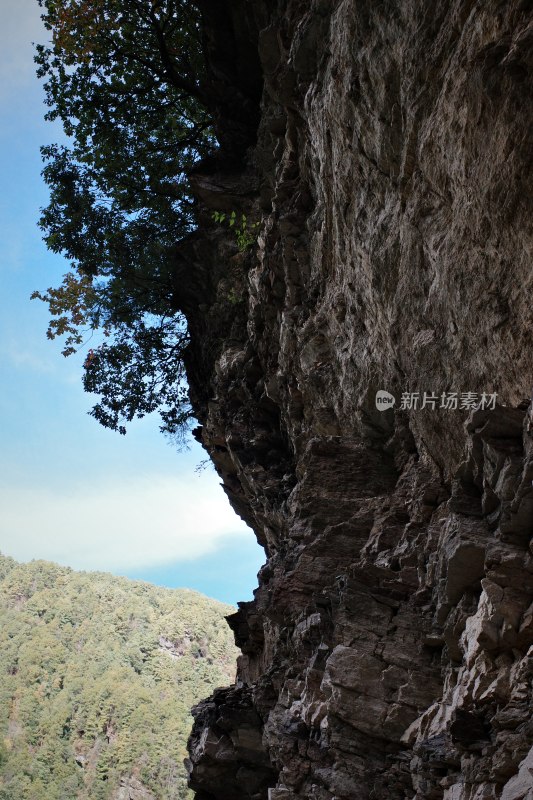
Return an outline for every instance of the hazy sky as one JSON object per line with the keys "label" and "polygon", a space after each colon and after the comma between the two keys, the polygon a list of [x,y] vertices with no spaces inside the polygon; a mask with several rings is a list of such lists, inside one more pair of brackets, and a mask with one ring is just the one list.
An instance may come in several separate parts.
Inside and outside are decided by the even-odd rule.
{"label": "hazy sky", "polygon": [[32,41],[44,41],[37,0],[3,0],[0,51],[0,377],[0,551],[21,560],[44,557],[76,568],[107,570],[170,585],[186,585],[229,602],[250,598],[263,555],[252,534],[232,511],[212,468],[197,474],[194,467],[206,456],[194,442],[189,452],[178,454],[159,433],[157,418],[136,422],[125,437],[102,428],[86,413],[93,404],[80,385],[82,356],[63,359],[58,343],[50,343],[45,337],[48,315],[43,303],[28,300],[32,291],[57,284],[69,265],[46,251],[36,224],[39,208],[47,203],[46,189],[40,177],[40,145],[57,139],[60,132],[44,120],[43,91],[34,74]]}

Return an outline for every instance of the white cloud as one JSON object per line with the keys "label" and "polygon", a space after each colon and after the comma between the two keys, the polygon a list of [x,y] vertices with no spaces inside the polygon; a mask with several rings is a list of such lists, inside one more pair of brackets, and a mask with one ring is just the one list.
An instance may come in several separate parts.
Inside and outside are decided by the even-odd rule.
{"label": "white cloud", "polygon": [[0,347],[0,353],[7,358],[12,365],[21,370],[40,373],[51,374],[56,371],[56,364],[53,357],[56,353],[48,354],[43,358],[30,350],[22,348],[13,344],[6,347]]}
{"label": "white cloud", "polygon": [[251,535],[244,523],[234,514],[212,471],[180,480],[159,476],[151,476],[99,486],[90,484],[66,492],[9,486],[0,488],[0,551],[22,561],[38,558],[50,560],[79,569],[115,570],[137,569],[198,557],[213,551],[227,535]]}
{"label": "white cloud", "polygon": [[33,62],[33,51],[32,42],[45,42],[48,36],[40,19],[41,11],[36,0],[2,0],[2,26],[0,36],[1,53],[0,58],[0,98],[4,97],[17,91],[22,87],[31,84],[35,78],[35,66]]}

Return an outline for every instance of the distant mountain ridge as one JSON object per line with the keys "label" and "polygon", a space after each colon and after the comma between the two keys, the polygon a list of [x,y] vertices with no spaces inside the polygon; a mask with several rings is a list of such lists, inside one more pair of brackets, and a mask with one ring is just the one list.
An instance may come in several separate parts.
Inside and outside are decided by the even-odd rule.
{"label": "distant mountain ridge", "polygon": [[41,560],[22,565],[0,554],[0,800],[183,800],[190,797],[183,762],[191,723],[190,708],[203,696],[234,679],[236,651],[224,616],[235,609],[189,590],[166,589],[101,573],[78,572]]}

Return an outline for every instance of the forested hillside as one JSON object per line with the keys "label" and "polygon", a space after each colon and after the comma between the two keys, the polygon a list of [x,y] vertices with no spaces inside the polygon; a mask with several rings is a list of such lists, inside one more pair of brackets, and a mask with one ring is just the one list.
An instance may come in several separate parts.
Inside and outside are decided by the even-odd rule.
{"label": "forested hillside", "polygon": [[190,707],[215,687],[227,684],[234,676],[236,650],[224,617],[232,609],[190,590],[169,590],[100,573],[79,573],[42,560],[23,565],[0,555],[0,799],[7,800],[176,800],[189,797],[183,763],[191,721]]}

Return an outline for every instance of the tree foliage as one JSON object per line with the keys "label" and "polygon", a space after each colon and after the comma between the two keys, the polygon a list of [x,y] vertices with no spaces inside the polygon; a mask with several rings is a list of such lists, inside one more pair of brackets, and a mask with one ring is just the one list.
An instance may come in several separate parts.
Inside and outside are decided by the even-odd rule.
{"label": "tree foliage", "polygon": [[101,333],[85,361],[84,389],[102,395],[92,413],[104,425],[125,432],[124,424],[159,407],[163,412],[163,429],[174,433],[185,424],[190,412],[183,387],[184,373],[182,355],[188,341],[183,317],[175,311],[174,258],[176,243],[192,230],[196,215],[186,179],[191,167],[214,148],[214,141],[204,96],[204,66],[199,15],[194,3],[176,0],[39,0],[51,42],[36,48],[37,73],[44,81],[48,119],[61,121],[68,143],[43,147],[44,178],[50,190],[50,201],[39,220],[49,250],[63,254],[72,265],[61,286],[32,295],[48,303],[52,316],[48,337],[65,336],[64,355],[70,355],[86,342],[88,335]]}
{"label": "tree foliage", "polygon": [[227,684],[234,676],[236,651],[223,616],[233,609],[188,590],[168,590],[99,573],[78,573],[41,560],[22,566],[0,555],[0,800],[107,800],[115,796],[121,781],[138,780],[156,800],[184,800],[189,797],[183,763],[191,721],[189,708],[218,686]]}

